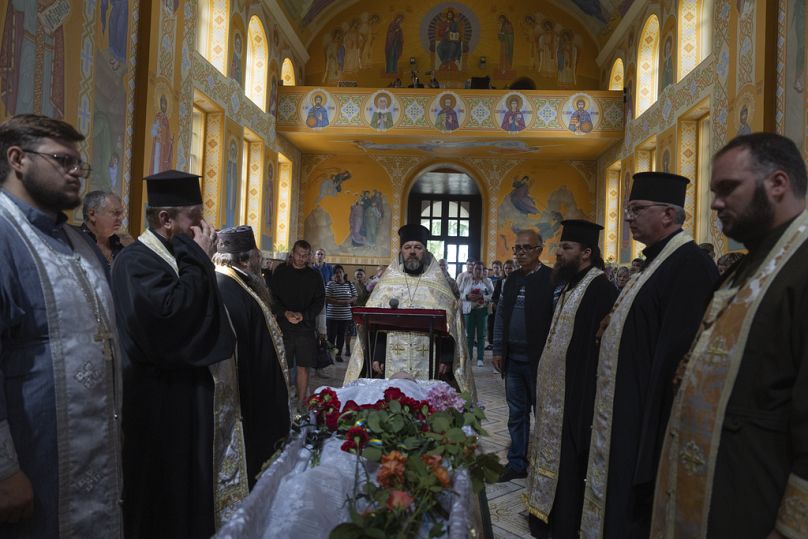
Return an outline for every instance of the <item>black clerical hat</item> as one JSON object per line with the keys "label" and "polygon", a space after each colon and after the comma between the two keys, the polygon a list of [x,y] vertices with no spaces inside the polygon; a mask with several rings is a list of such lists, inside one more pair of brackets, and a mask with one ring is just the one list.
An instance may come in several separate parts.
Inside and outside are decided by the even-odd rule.
{"label": "black clerical hat", "polygon": [[579,243],[586,247],[593,248],[598,247],[599,233],[603,228],[601,225],[584,220],[576,220],[565,220],[560,222],[563,228],[560,241],[570,241]]}
{"label": "black clerical hat", "polygon": [[630,200],[647,200],[655,202],[674,205],[684,207],[687,186],[690,181],[686,178],[682,176],[674,174],[661,172],[642,172],[633,175],[634,180],[629,199]]}
{"label": "black clerical hat", "polygon": [[400,245],[403,245],[408,242],[413,241],[417,241],[426,247],[429,234],[429,230],[421,224],[408,224],[403,226],[397,231],[400,239]]}
{"label": "black clerical hat", "polygon": [[240,226],[223,229],[218,232],[217,252],[222,253],[245,253],[257,249],[253,229],[249,226]]}
{"label": "black clerical hat", "polygon": [[200,176],[176,170],[168,170],[144,178],[147,182],[147,189],[148,205],[152,207],[171,207],[192,206],[202,204],[202,200],[199,182]]}

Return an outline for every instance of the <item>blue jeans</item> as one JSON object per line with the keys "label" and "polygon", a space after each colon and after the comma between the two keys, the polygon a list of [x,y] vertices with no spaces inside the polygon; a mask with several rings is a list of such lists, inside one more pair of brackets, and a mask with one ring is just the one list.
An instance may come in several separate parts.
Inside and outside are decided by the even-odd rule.
{"label": "blue jeans", "polygon": [[484,359],[485,337],[486,331],[486,323],[488,315],[487,308],[477,308],[464,315],[465,320],[467,341],[469,359],[473,359],[473,345],[475,341],[475,335],[476,333],[477,353],[477,361],[482,362]]}
{"label": "blue jeans", "polygon": [[528,466],[527,454],[529,438],[530,420],[530,412],[535,405],[537,366],[527,362],[511,361],[507,362],[505,378],[506,401],[509,409],[508,428],[511,439],[511,445],[508,451],[508,466],[518,472],[526,471]]}

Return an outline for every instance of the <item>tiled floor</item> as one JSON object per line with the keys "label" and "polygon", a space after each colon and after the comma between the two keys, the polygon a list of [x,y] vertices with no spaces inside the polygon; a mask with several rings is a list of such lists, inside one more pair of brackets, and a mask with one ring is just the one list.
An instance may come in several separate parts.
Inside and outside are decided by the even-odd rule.
{"label": "tiled floor", "polygon": [[[483,449],[487,452],[496,452],[504,466],[506,462],[506,456],[510,441],[507,426],[508,411],[504,395],[504,381],[491,367],[490,352],[486,352],[485,367],[472,367],[479,400],[484,406],[487,418],[483,425],[489,435],[482,440]],[[508,539],[530,537],[527,521],[527,512],[522,497],[526,479],[518,479],[510,482],[488,485],[486,490],[494,535],[495,539]],[[313,373],[309,383],[311,390],[323,385],[340,387],[348,364],[343,362]]]}

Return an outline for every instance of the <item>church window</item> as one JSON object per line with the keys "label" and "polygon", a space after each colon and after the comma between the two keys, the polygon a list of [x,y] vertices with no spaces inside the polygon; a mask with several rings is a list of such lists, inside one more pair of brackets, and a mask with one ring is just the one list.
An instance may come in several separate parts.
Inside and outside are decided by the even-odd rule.
{"label": "church window", "polygon": [[256,15],[249,20],[248,30],[247,55],[245,89],[246,96],[257,105],[262,111],[266,111],[268,54],[266,34],[262,22]]}
{"label": "church window", "polygon": [[619,91],[624,89],[624,67],[623,62],[621,58],[617,58],[614,62],[611,70],[609,82],[609,90],[615,90]]}
{"label": "church window", "polygon": [[228,33],[228,24],[230,8],[229,0],[198,0],[197,5],[197,15],[196,44],[198,52],[223,74],[226,68]]}
{"label": "church window", "polygon": [[281,74],[281,78],[284,86],[294,86],[296,83],[295,70],[294,65],[291,59],[287,57],[284,60],[282,64]]}
{"label": "church window", "polygon": [[636,116],[637,118],[657,100],[659,56],[659,21],[656,15],[652,14],[646,21],[643,27],[638,45],[637,69]]}

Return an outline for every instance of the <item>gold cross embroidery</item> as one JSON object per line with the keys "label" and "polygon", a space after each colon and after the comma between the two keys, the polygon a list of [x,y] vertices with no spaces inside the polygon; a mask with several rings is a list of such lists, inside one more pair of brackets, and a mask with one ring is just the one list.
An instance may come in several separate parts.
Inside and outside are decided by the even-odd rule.
{"label": "gold cross embroidery", "polygon": [[99,327],[93,341],[102,343],[103,351],[103,356],[105,360],[112,360],[113,356],[111,342],[112,336],[110,332],[100,327]]}

